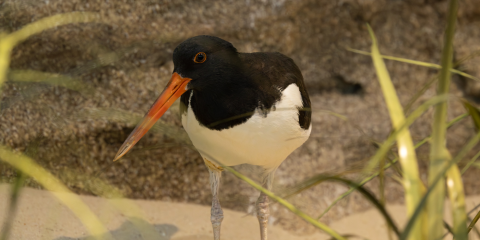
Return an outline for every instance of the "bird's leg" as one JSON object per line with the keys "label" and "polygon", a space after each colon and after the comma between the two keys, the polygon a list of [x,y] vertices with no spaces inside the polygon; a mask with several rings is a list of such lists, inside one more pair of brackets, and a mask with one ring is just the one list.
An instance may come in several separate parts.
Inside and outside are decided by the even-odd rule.
{"label": "bird's leg", "polygon": [[[267,240],[267,231],[268,219],[270,215],[269,208],[269,200],[268,196],[261,192],[256,204],[257,217],[259,221],[260,228],[261,240]],[[270,191],[272,187],[273,179],[275,170],[268,172],[264,177],[262,186],[268,190]]]}
{"label": "bird's leg", "polygon": [[205,162],[209,170],[210,178],[210,182],[212,194],[211,220],[213,229],[214,236],[214,240],[220,240],[220,233],[221,223],[224,217],[222,207],[221,209],[220,203],[218,198],[218,194],[221,176],[223,169],[214,165],[213,163],[205,159]]}

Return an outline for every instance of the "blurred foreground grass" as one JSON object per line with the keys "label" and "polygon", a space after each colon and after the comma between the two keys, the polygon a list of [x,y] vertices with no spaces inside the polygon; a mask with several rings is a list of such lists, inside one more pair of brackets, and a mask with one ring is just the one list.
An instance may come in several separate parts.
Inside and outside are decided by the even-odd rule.
{"label": "blurred foreground grass", "polygon": [[[252,180],[229,167],[224,168],[268,196],[314,226],[322,230],[336,239],[348,239],[318,220],[338,201],[354,191],[358,191],[379,210],[397,239],[442,239],[445,227],[457,239],[468,239],[468,234],[480,216],[480,210],[475,218],[468,223],[464,199],[464,191],[461,176],[471,166],[476,166],[475,162],[480,153],[468,161],[467,165],[460,172],[458,164],[480,140],[480,131],[455,156],[451,156],[446,147],[446,130],[463,118],[471,116],[477,128],[480,124],[480,115],[477,109],[467,101],[453,98],[449,95],[450,75],[454,73],[476,80],[476,78],[453,68],[453,41],[458,1],[450,0],[449,11],[441,65],[427,64],[412,60],[380,55],[378,43],[372,30],[368,27],[372,40],[371,54],[354,50],[359,53],[371,55],[392,122],[393,130],[388,138],[382,143],[374,141],[380,147],[362,171],[364,178],[358,182],[347,179],[343,174],[333,175],[320,174],[301,183],[286,192],[284,198],[266,190]],[[0,90],[7,79],[17,82],[37,82],[67,88],[88,95],[96,91],[73,77],[27,70],[10,70],[9,66],[11,51],[15,46],[29,37],[46,29],[65,24],[76,23],[99,22],[108,24],[108,20],[102,19],[95,13],[76,12],[47,17],[10,34],[0,33]],[[75,194],[62,194],[70,191],[62,182],[25,155],[14,151],[5,146],[0,146],[0,160],[11,165],[21,173],[14,186],[10,200],[10,217],[15,213],[14,209],[19,197],[24,174],[34,178],[37,182],[50,191],[78,217],[93,236],[99,239],[111,239],[112,237],[102,223]],[[401,61],[426,67],[440,68],[439,77],[430,81],[414,95],[405,109],[401,105],[383,60],[384,58]],[[399,161],[401,168],[393,168],[405,190],[408,222],[404,229],[398,229],[386,208],[384,199],[379,199],[362,185],[377,177],[382,183],[385,177],[384,171],[394,165]],[[308,215],[289,203],[285,198],[326,181],[331,181],[349,186],[350,190],[343,194],[328,207],[322,215],[317,218]],[[415,120],[433,106],[435,111],[431,136],[422,140],[415,145],[412,139],[409,127]],[[104,118],[127,122],[137,122],[141,115],[110,108],[104,109],[86,109],[76,117],[88,116],[94,118]],[[121,191],[100,180],[74,171],[67,174],[81,178],[87,177],[96,183],[88,186],[95,194],[112,199],[122,198]],[[428,142],[431,150],[428,183],[424,184],[420,179],[419,170],[415,149]],[[160,122],[153,128],[158,132],[171,136],[178,142],[192,146],[187,136],[180,128]],[[447,124],[446,118],[447,110],[446,105],[447,101],[462,101],[468,112]],[[430,84],[434,84],[436,80],[438,85],[437,95],[415,109],[407,116],[408,110]],[[121,211],[126,209],[137,209],[123,214],[134,219],[143,219],[141,212],[129,202],[110,200],[111,204]],[[453,227],[446,225],[443,218],[444,201],[447,194],[452,206]],[[142,224],[135,224],[145,239],[157,239],[155,230]],[[8,230],[12,226],[6,223],[2,230],[2,240],[8,239]],[[389,152],[398,157],[388,162],[386,156]],[[381,195],[388,190],[381,186]],[[116,60],[114,55],[108,62]],[[123,204],[132,205],[127,208]]]}

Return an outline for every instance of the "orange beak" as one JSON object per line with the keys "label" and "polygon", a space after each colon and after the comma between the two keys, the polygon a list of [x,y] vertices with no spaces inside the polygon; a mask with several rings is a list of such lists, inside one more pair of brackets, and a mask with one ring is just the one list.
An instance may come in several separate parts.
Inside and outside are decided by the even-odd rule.
{"label": "orange beak", "polygon": [[148,131],[155,123],[180,96],[187,91],[186,86],[193,79],[187,78],[182,78],[178,73],[174,72],[167,86],[145,116],[141,123],[137,125],[133,131],[125,141],[117,153],[113,161],[117,161],[119,159],[129,151]]}

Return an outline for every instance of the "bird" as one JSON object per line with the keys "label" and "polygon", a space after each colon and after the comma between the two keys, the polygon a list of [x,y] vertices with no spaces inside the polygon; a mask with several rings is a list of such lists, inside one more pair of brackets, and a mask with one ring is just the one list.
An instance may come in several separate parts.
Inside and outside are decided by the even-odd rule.
{"label": "bird", "polygon": [[[209,172],[209,178],[212,195],[211,220],[214,240],[220,240],[220,229],[224,215],[218,198],[221,175],[225,166],[234,166],[242,164],[248,164],[262,167],[262,186],[271,191],[275,171],[286,158],[309,138],[312,129],[311,118],[311,104],[301,71],[292,59],[278,52],[263,52],[241,53],[229,42],[218,37],[205,35],[200,35],[187,39],[179,44],[173,52],[174,69],[171,78],[163,91],[142,120],[135,128],[117,152],[114,161],[118,160],[130,150],[179,97],[182,124],[194,146],[200,154]],[[268,196],[261,192],[255,207],[260,227],[260,240],[267,240],[267,227],[270,214]]]}

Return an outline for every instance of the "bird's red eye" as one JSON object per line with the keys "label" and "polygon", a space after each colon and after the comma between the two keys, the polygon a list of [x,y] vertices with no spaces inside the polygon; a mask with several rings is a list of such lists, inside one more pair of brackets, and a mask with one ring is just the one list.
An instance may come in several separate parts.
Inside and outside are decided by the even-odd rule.
{"label": "bird's red eye", "polygon": [[194,60],[195,63],[201,63],[205,62],[207,58],[205,53],[204,52],[200,52],[196,54]]}

